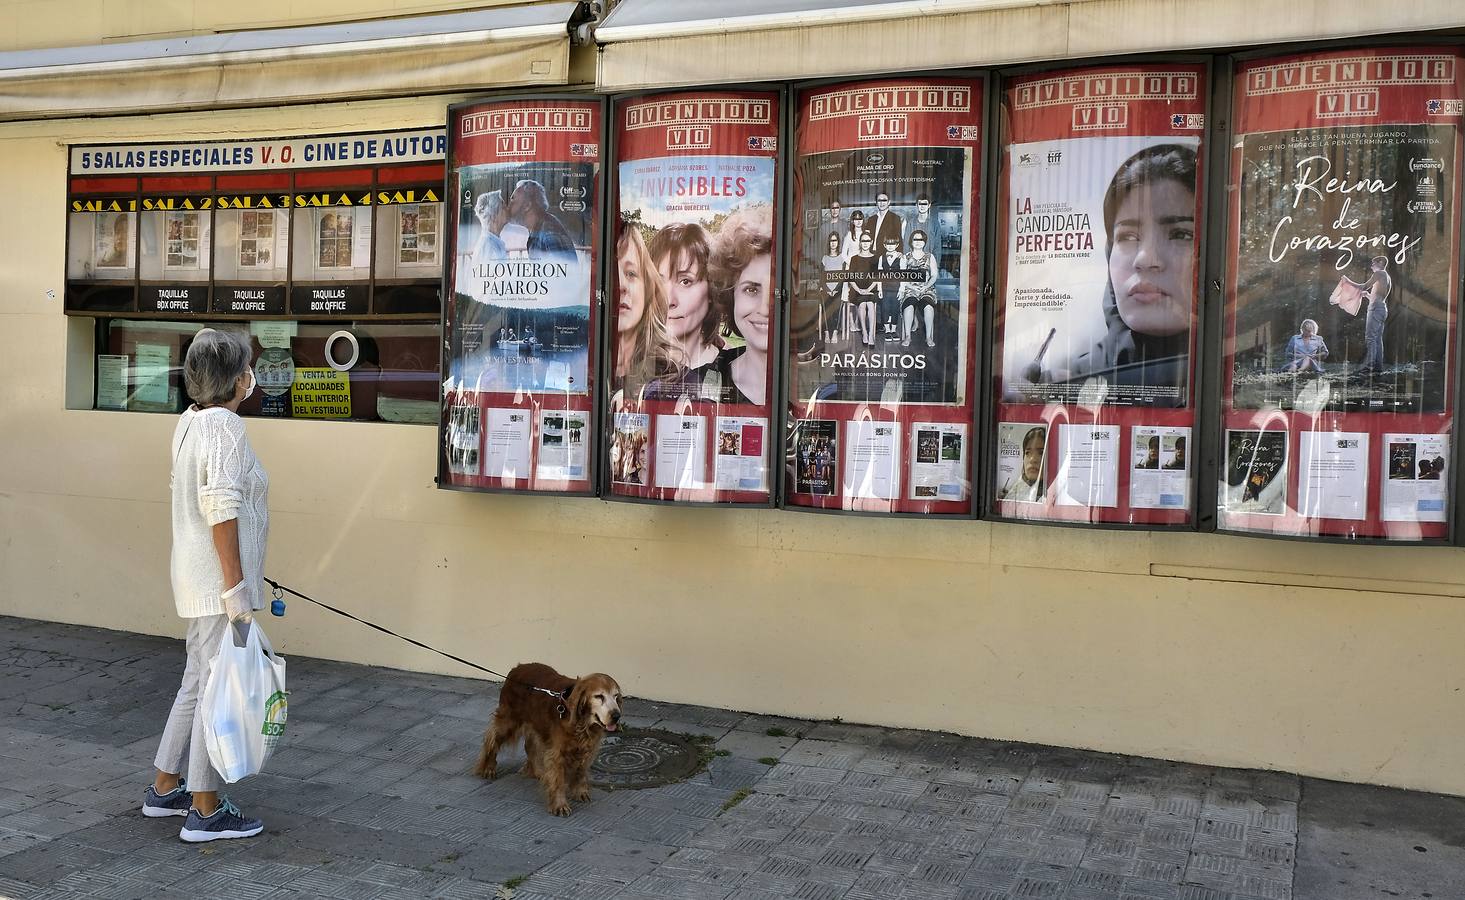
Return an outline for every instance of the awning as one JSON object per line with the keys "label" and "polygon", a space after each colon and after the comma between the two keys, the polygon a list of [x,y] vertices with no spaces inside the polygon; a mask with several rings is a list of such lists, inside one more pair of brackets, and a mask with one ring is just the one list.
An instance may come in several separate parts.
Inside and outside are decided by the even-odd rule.
{"label": "awning", "polygon": [[1405,33],[1465,27],[1465,4],[1458,0],[1412,0],[1408,3],[1343,3],[1331,0],[832,0],[622,0],[594,33],[600,48],[596,87],[607,92],[659,87],[784,80],[972,66],[990,66],[1135,53],[1239,47],[1386,33]]}
{"label": "awning", "polygon": [[569,65],[569,20],[579,5],[569,0],[461,13],[73,47],[0,53],[0,120],[139,113],[398,96],[512,86],[566,84]]}

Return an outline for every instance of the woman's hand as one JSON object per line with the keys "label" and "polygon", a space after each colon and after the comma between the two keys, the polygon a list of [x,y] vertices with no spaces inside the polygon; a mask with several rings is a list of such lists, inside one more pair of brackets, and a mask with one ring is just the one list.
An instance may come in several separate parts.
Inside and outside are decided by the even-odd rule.
{"label": "woman's hand", "polygon": [[231,622],[246,623],[252,622],[252,614],[254,607],[253,599],[258,588],[241,579],[238,583],[221,594],[220,598],[224,605],[227,614]]}

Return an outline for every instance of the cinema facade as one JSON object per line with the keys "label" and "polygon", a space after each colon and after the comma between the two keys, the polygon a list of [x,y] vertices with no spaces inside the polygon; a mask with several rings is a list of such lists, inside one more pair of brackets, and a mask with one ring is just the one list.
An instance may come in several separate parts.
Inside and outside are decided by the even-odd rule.
{"label": "cinema facade", "polygon": [[[26,11],[0,54],[0,178],[17,214],[5,217],[0,342],[0,614],[181,635],[168,593],[167,440],[187,399],[177,370],[192,334],[206,323],[251,334],[259,389],[240,411],[273,484],[269,576],[415,639],[493,668],[536,657],[567,671],[613,670],[630,695],[811,718],[885,724],[1465,794],[1458,693],[1464,680],[1457,488],[1465,14],[1445,0],[1393,11],[1305,3],[1283,19],[1262,3],[1092,0],[1053,4],[853,2],[822,10],[625,0],[605,14],[594,4],[359,3],[350,18],[277,19],[253,10],[96,15],[55,22]],[[298,603],[270,631],[288,652],[460,675],[455,663]]]}

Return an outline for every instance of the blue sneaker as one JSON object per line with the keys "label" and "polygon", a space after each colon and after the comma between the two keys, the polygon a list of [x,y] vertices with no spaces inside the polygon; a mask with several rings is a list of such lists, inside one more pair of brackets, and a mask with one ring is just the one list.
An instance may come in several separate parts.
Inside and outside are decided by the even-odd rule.
{"label": "blue sneaker", "polygon": [[247,838],[259,834],[263,828],[262,820],[244,817],[240,810],[225,797],[213,814],[205,818],[196,809],[190,808],[179,836],[184,842],[206,842],[221,839]]}
{"label": "blue sneaker", "polygon": [[179,786],[166,794],[159,794],[151,784],[145,789],[142,811],[146,817],[186,816],[192,804],[192,794],[186,790],[186,785],[181,779]]}

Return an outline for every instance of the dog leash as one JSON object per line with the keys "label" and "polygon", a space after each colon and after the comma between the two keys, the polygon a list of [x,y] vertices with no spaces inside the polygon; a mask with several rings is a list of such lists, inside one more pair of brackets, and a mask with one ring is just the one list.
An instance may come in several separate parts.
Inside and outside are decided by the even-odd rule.
{"label": "dog leash", "polygon": [[[398,634],[392,630],[360,618],[350,613],[314,599],[265,576],[263,580],[271,586],[274,597],[278,600],[283,600],[283,593],[288,593],[371,628],[400,639],[420,648],[433,652],[467,666],[507,681],[508,676],[408,637]],[[558,698],[560,693],[531,686],[531,689],[546,692]]]}

